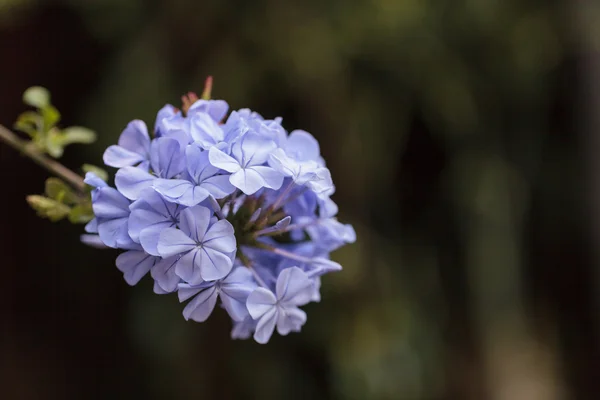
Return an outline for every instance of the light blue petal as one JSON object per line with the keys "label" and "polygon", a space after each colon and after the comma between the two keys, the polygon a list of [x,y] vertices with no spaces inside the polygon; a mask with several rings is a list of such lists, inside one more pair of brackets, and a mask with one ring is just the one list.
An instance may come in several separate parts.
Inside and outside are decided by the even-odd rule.
{"label": "light blue petal", "polygon": [[195,248],[182,256],[177,263],[175,272],[180,278],[189,283],[193,285],[199,284],[203,282],[199,269],[196,265],[196,260],[201,257],[201,252],[199,248]]}
{"label": "light blue petal", "polygon": [[92,172],[87,172],[85,176],[84,183],[95,188],[100,188],[109,186],[107,184],[107,183]]}
{"label": "light blue petal", "polygon": [[219,168],[212,166],[209,160],[209,152],[201,149],[198,145],[192,144],[186,148],[187,169],[189,174],[195,183],[197,184],[219,172]]}
{"label": "light blue petal", "polygon": [[277,298],[282,304],[303,305],[309,302],[312,294],[312,283],[305,272],[297,267],[291,267],[281,271],[277,280],[276,289]]}
{"label": "light blue petal", "polygon": [[172,228],[163,229],[160,234],[157,248],[160,255],[165,258],[189,251],[196,247],[196,242],[183,232],[180,230]]}
{"label": "light blue petal", "polygon": [[265,187],[272,189],[277,190],[281,188],[284,178],[282,174],[272,168],[264,166],[255,166],[247,169],[252,170],[258,173],[262,177]]}
{"label": "light blue petal", "polygon": [[118,171],[115,177],[115,184],[120,193],[131,200],[135,200],[139,198],[142,191],[152,186],[155,177],[148,173],[138,168],[132,167],[124,167]]}
{"label": "light blue petal", "polygon": [[97,189],[92,204],[94,214],[97,218],[108,219],[121,218],[129,215],[129,207],[130,201],[128,200],[120,193],[116,189],[109,187],[106,187]]}
{"label": "light blue petal", "polygon": [[263,315],[257,323],[256,330],[253,337],[254,337],[255,341],[261,344],[266,344],[269,340],[273,333],[277,319],[278,315],[277,308],[273,307]]}
{"label": "light blue petal", "polygon": [[138,238],[139,242],[144,250],[148,253],[155,256],[159,256],[160,254],[158,250],[158,243],[160,239],[160,235],[164,230],[172,227],[174,225],[170,222],[161,222],[147,227],[141,230]]}
{"label": "light blue petal", "polygon": [[167,137],[160,137],[152,141],[151,150],[151,165],[153,170],[156,175],[162,178],[169,179],[182,172],[185,166],[185,159],[183,156],[183,151],[178,141],[175,139]]}
{"label": "light blue petal", "polygon": [[194,186],[189,181],[180,179],[156,179],[153,183],[153,187],[156,191],[162,195],[170,201],[176,202],[183,194],[190,190]]}
{"label": "light blue petal", "polygon": [[175,270],[175,266],[178,260],[178,256],[172,256],[174,257],[165,258],[159,261],[154,265],[150,271],[152,277],[164,292],[173,292],[177,290],[177,286],[180,281],[180,277],[176,275]]}
{"label": "light blue petal", "polygon": [[204,246],[200,252],[201,256],[195,259],[195,264],[200,270],[202,279],[206,281],[211,281],[223,278],[231,271],[233,263],[231,259],[227,255]]}
{"label": "light blue petal", "polygon": [[232,224],[226,220],[220,220],[211,226],[206,233],[202,241],[203,246],[219,252],[226,253],[231,252],[236,250],[236,241]]}
{"label": "light blue petal", "polygon": [[246,304],[248,311],[252,318],[256,320],[260,318],[264,315],[270,310],[274,308],[277,300],[274,294],[269,290],[265,288],[258,287],[249,295]]}
{"label": "light blue petal", "polygon": [[293,130],[290,134],[287,140],[285,151],[299,161],[317,161],[320,155],[320,150],[318,142],[310,133],[302,130]]}
{"label": "light blue petal", "polygon": [[222,127],[207,114],[201,113],[190,116],[190,134],[194,141],[205,149],[208,149],[224,139],[224,133]]}
{"label": "light blue petal", "polygon": [[186,206],[191,207],[196,205],[202,202],[210,196],[209,192],[203,188],[199,186],[192,186],[176,201],[179,203]]}
{"label": "light blue petal", "polygon": [[211,314],[216,304],[218,296],[218,292],[214,286],[202,291],[187,304],[183,312],[184,318],[187,320],[191,319],[198,322],[204,322]]}
{"label": "light blue petal", "polygon": [[211,210],[198,204],[197,206],[191,207],[184,210],[180,213],[180,227],[183,232],[198,243],[202,242],[209,225],[212,214]]}
{"label": "light blue petal", "polygon": [[221,151],[216,147],[211,147],[209,150],[209,160],[212,165],[216,167],[224,170],[228,172],[233,173],[240,170],[240,165],[237,160]]}
{"label": "light blue petal", "polygon": [[298,308],[296,307],[291,307],[289,308],[285,308],[285,312],[279,312],[277,320],[277,330],[280,335],[284,336],[291,332],[298,332],[305,323],[307,319],[306,313]]}
{"label": "light blue petal", "polygon": [[217,199],[223,198],[233,193],[236,189],[230,182],[230,175],[216,175],[203,180],[200,186],[204,189],[208,191],[211,195]]}
{"label": "light blue petal", "polygon": [[140,232],[145,229],[156,224],[167,223],[168,228],[171,224],[167,221],[166,221],[165,217],[153,211],[138,208],[133,210],[129,216],[128,231],[130,236],[134,241],[139,243]]}
{"label": "light blue petal", "polygon": [[265,182],[261,175],[257,172],[250,168],[248,169],[241,169],[230,176],[230,183],[234,186],[238,188],[247,195],[252,195],[265,186]]}
{"label": "light blue petal", "polygon": [[112,219],[101,222],[98,226],[98,233],[103,243],[107,246],[115,248],[121,248],[129,244],[133,243],[127,232],[127,216],[122,218]]}
{"label": "light blue petal", "polygon": [[140,120],[132,120],[127,126],[120,136],[118,142],[119,146],[123,147],[123,148],[141,155],[145,155],[144,159],[147,159],[150,146],[150,140],[146,126],[144,122]]}
{"label": "light blue petal", "polygon": [[119,255],[116,260],[116,267],[124,274],[124,278],[127,283],[132,286],[138,283],[144,275],[145,276],[156,262],[156,257],[151,256],[142,251],[129,250]]}
{"label": "light blue petal", "polygon": [[117,145],[113,145],[108,147],[105,151],[103,155],[103,160],[106,165],[118,168],[135,165],[145,160],[145,157],[141,154],[129,150]]}

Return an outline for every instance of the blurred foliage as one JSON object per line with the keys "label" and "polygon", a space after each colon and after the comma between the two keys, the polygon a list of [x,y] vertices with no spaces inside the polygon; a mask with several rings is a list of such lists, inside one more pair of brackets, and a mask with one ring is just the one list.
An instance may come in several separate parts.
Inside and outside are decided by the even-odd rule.
{"label": "blurred foliage", "polygon": [[[569,49],[580,44],[564,19],[568,2],[532,0],[383,0],[227,1],[57,0],[53,4],[75,14],[101,55],[95,80],[76,101],[81,120],[101,133],[96,144],[82,151],[82,156],[98,162],[104,148],[114,143],[129,119],[140,118],[152,126],[155,113],[166,101],[177,105],[180,94],[200,89],[207,74],[215,77],[213,97],[226,99],[234,109],[249,107],[268,117],[283,116],[286,129],[303,128],[317,137],[336,183],[341,220],[355,224],[359,241],[333,255],[345,270],[323,281],[323,303],[307,306],[308,322],[301,334],[273,340],[268,346],[228,341],[225,318],[206,324],[184,324],[176,300],[153,295],[148,284],[128,290],[127,337],[141,363],[139,396],[150,398],[211,398],[476,399],[561,399],[566,381],[557,364],[561,352],[553,332],[560,316],[545,308],[543,323],[552,328],[540,331],[528,303],[527,273],[543,262],[531,259],[536,217],[548,243],[560,235],[561,221],[576,219],[570,193],[581,193],[580,182],[567,175],[577,168],[577,154],[557,138],[565,128],[554,114],[561,86]],[[12,8],[0,8],[0,20],[21,19],[46,5],[43,1],[11,2]],[[597,30],[600,13],[592,3],[585,20]],[[92,67],[83,60],[80,68]]]}

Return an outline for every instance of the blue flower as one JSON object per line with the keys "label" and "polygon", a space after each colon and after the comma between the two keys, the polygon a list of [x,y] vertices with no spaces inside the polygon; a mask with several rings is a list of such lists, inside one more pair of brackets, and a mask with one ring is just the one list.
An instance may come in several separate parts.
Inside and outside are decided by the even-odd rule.
{"label": "blue flower", "polygon": [[231,270],[233,264],[230,253],[235,253],[236,243],[233,226],[226,220],[222,220],[211,223],[212,211],[205,207],[198,205],[185,209],[180,215],[180,229],[166,228],[160,234],[157,248],[159,253],[163,257],[170,257],[176,255],[181,255],[176,267],[176,272],[182,279],[191,284],[195,285],[205,281],[217,280],[226,276]]}
{"label": "blue flower", "polygon": [[302,270],[296,267],[291,267],[282,271],[277,280],[275,293],[263,287],[259,287],[248,296],[247,303],[247,308],[252,318],[258,321],[254,335],[254,339],[259,343],[264,344],[268,342],[276,326],[279,335],[286,335],[291,332],[299,331],[306,321],[306,313],[297,307],[310,303],[313,293],[313,283]]}
{"label": "blue flower", "polygon": [[179,174],[185,168],[185,160],[183,151],[180,144],[176,139],[166,137],[162,137],[153,140],[151,146],[150,157],[150,165],[155,175],[149,173],[139,168],[127,167],[121,168],[117,173],[115,179],[115,184],[118,190],[126,197],[132,200],[138,199],[142,191],[147,188],[152,187],[154,180],[158,177],[168,179],[172,178]]}
{"label": "blue flower", "polygon": [[117,190],[109,186],[93,173],[87,173],[85,181],[88,185],[95,186],[91,194],[92,200],[92,206],[95,217],[94,225],[102,242],[108,247],[119,248],[126,248],[134,243],[128,234],[128,220],[130,212],[129,207],[130,201],[126,198]]}
{"label": "blue flower", "polygon": [[253,278],[252,274],[246,267],[240,266],[234,269],[225,278],[215,281],[205,281],[198,285],[180,284],[178,293],[180,302],[183,302],[193,297],[184,309],[183,314],[186,320],[191,319],[198,322],[203,322],[209,317],[215,306],[218,297],[220,298],[223,306],[234,321],[242,321],[249,316],[246,306],[246,301],[250,293],[255,289],[257,285]]}
{"label": "blue flower", "polygon": [[253,338],[260,343],[267,343],[276,328],[281,335],[299,331],[308,318],[300,306],[321,300],[320,287],[322,276],[343,269],[340,264],[330,259],[331,252],[357,239],[353,227],[337,220],[338,207],[331,198],[335,191],[331,175],[322,157],[318,141],[306,131],[296,130],[289,134],[283,127],[281,118],[267,119],[248,109],[233,111],[227,119],[228,104],[221,100],[197,100],[197,95],[184,95],[182,112],[168,104],[158,112],[152,139],[142,121],[132,121],[122,134],[117,145],[107,148],[104,157],[106,164],[119,168],[115,177],[116,190],[93,174],[87,174],[85,182],[92,187],[91,198],[95,218],[86,225],[82,241],[96,247],[107,246],[125,250],[117,259],[117,266],[128,284],[133,285],[149,274],[153,280],[155,294],[177,293],[181,302],[187,302],[182,313],[185,319],[201,322],[208,318],[219,301],[233,321],[232,338]]}
{"label": "blue flower", "polygon": [[204,151],[197,145],[193,145],[187,146],[186,153],[187,170],[184,175],[185,179],[158,179],[153,183],[153,187],[168,200],[180,204],[187,206],[193,206],[203,201],[209,196],[220,199],[234,192],[235,188],[229,181],[229,176],[219,174],[219,169],[210,164],[208,156],[208,152]]}
{"label": "blue flower", "polygon": [[283,182],[283,175],[272,168],[264,165],[268,158],[271,151],[276,148],[273,141],[262,138],[257,135],[248,133],[244,135],[232,145],[231,156],[214,146],[209,149],[209,159],[211,164],[216,167],[231,173],[230,180],[231,184],[241,190],[247,195],[252,195],[262,188],[279,189]]}
{"label": "blue flower", "polygon": [[128,233],[132,240],[140,244],[147,253],[155,256],[159,255],[157,248],[160,233],[166,228],[176,227],[179,223],[179,217],[182,207],[166,200],[159,194],[150,188],[143,191],[141,197],[130,205],[131,212],[128,223]]}
{"label": "blue flower", "polygon": [[120,136],[118,141],[118,145],[114,145],[107,148],[104,154],[103,159],[105,164],[117,168],[136,165],[141,163],[143,167],[147,168],[148,161],[150,157],[150,138],[148,134],[147,128],[144,122],[139,120],[135,120],[130,122]]}

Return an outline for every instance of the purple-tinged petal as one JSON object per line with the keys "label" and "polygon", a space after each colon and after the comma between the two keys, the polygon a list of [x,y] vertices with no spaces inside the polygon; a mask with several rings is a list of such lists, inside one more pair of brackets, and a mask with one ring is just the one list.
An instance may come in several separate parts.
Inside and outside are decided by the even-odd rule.
{"label": "purple-tinged petal", "polygon": [[178,141],[175,139],[167,137],[162,137],[153,140],[151,148],[151,162],[152,168],[156,175],[162,178],[169,179],[182,172],[185,166],[185,159],[183,156],[183,151]]}
{"label": "purple-tinged petal", "polygon": [[85,176],[84,183],[95,188],[99,188],[108,187],[107,183],[95,174],[92,172],[87,172]]}
{"label": "purple-tinged petal", "polygon": [[190,134],[194,141],[205,149],[207,149],[224,140],[224,133],[222,127],[207,114],[199,113],[190,117]]}
{"label": "purple-tinged petal", "polygon": [[97,233],[98,231],[98,219],[96,218],[94,218],[86,224],[84,228],[85,232],[90,233]]}
{"label": "purple-tinged petal", "polygon": [[203,280],[208,281],[218,280],[226,276],[231,271],[233,263],[231,259],[227,255],[208,247],[204,247],[200,252],[201,257],[196,258],[195,263],[196,267],[200,269],[200,273]]}
{"label": "purple-tinged petal", "polygon": [[257,287],[248,297],[246,304],[248,311],[252,318],[256,320],[260,318],[270,310],[274,308],[277,300],[274,294],[269,290],[265,288]]}
{"label": "purple-tinged petal", "polygon": [[134,241],[139,243],[139,237],[141,231],[154,225],[159,224],[164,228],[172,226],[172,223],[168,222],[165,217],[153,211],[142,209],[134,209],[129,216],[128,227],[128,231],[130,236]]}
{"label": "purple-tinged petal", "polygon": [[303,305],[309,302],[312,294],[312,283],[305,272],[297,267],[291,267],[281,271],[277,280],[276,289],[277,298],[282,304]]}
{"label": "purple-tinged petal", "polygon": [[290,155],[299,161],[317,161],[320,155],[320,150],[318,142],[310,133],[302,130],[295,130],[290,133],[285,148],[286,153]]}
{"label": "purple-tinged petal", "polygon": [[176,202],[183,194],[192,189],[193,186],[192,183],[186,180],[178,179],[156,179],[153,183],[153,187],[156,191],[162,195],[170,201]]}
{"label": "purple-tinged petal", "polygon": [[218,292],[214,286],[203,290],[186,305],[183,312],[184,318],[187,320],[191,319],[197,322],[204,322],[211,314],[216,304],[218,296]]}
{"label": "purple-tinged petal", "polygon": [[144,122],[140,120],[132,120],[127,126],[120,136],[118,141],[118,145],[125,149],[145,156],[144,159],[146,159],[150,148],[150,140],[146,126]]}
{"label": "purple-tinged petal", "polygon": [[192,250],[196,247],[196,242],[182,231],[174,228],[168,228],[163,230],[160,234],[157,248],[160,255],[164,258],[169,257]]}
{"label": "purple-tinged petal", "polygon": [[183,210],[180,215],[180,227],[183,232],[198,243],[202,242],[209,225],[212,214],[211,209],[198,205]]}
{"label": "purple-tinged petal", "polygon": [[119,255],[116,260],[116,267],[124,274],[124,278],[127,283],[132,286],[137,284],[143,276],[145,276],[156,262],[156,257],[151,256],[142,251],[130,250]]}
{"label": "purple-tinged petal", "polygon": [[232,193],[237,189],[230,183],[229,175],[217,175],[208,178],[202,181],[201,186],[204,189],[208,191],[211,195],[217,199],[223,198]]}
{"label": "purple-tinged petal", "polygon": [[120,146],[116,145],[110,145],[105,151],[103,155],[103,160],[106,165],[118,168],[135,165],[145,160],[144,155],[128,150]]}
{"label": "purple-tinged petal", "polygon": [[256,321],[253,321],[251,317],[247,317],[247,318],[240,322],[234,321],[233,326],[231,333],[231,339],[247,339],[251,337],[256,325]]}
{"label": "purple-tinged petal", "polygon": [[255,341],[261,344],[266,344],[269,340],[273,333],[278,316],[277,308],[273,307],[273,308],[267,311],[260,319],[257,324],[256,329],[254,336]]}
{"label": "purple-tinged petal", "polygon": [[234,229],[231,223],[226,220],[220,220],[211,226],[206,233],[202,241],[202,245],[223,253],[231,252],[236,250],[236,239],[234,233]]}
{"label": "purple-tinged petal", "polygon": [[139,242],[144,250],[148,253],[155,256],[159,256],[158,245],[160,239],[160,235],[165,229],[169,229],[174,225],[169,222],[161,222],[144,228],[140,233],[138,238]]}
{"label": "purple-tinged petal", "polygon": [[307,319],[306,313],[300,309],[296,307],[285,308],[285,312],[279,312],[277,320],[277,330],[280,335],[284,336],[291,332],[298,332],[305,323]]}
{"label": "purple-tinged petal", "polygon": [[130,201],[128,200],[120,193],[116,189],[109,187],[97,189],[92,204],[94,214],[97,218],[108,219],[121,218],[129,215],[129,207]]}
{"label": "purple-tinged petal", "polygon": [[132,200],[138,199],[142,191],[152,186],[153,182],[156,178],[152,175],[138,168],[132,167],[126,167],[119,169],[115,177],[115,184],[120,193],[121,193],[126,197]]}
{"label": "purple-tinged petal", "polygon": [[216,167],[224,170],[231,173],[235,173],[241,169],[240,164],[232,157],[226,154],[222,151],[215,147],[211,147],[209,150],[209,159],[211,164]]}
{"label": "purple-tinged petal", "polygon": [[208,114],[215,122],[220,122],[225,116],[229,108],[228,104],[223,100],[202,100],[202,99],[195,102],[190,107],[188,111],[188,115],[192,115],[204,113]]}
{"label": "purple-tinged petal", "polygon": [[129,236],[127,230],[127,217],[105,220],[98,225],[98,234],[103,243],[109,247],[118,248],[125,246],[133,242]]}
{"label": "purple-tinged petal", "polygon": [[219,172],[219,168],[215,167],[210,163],[209,156],[209,152],[201,149],[198,145],[192,144],[186,148],[185,155],[186,153],[187,167],[188,172],[194,182],[199,183],[209,177],[214,175]]}
{"label": "purple-tinged petal", "polygon": [[105,245],[97,234],[83,234],[79,236],[82,243],[94,248],[101,249],[106,249],[109,247]]}
{"label": "purple-tinged petal", "polygon": [[180,277],[176,275],[175,270],[175,266],[178,260],[178,256],[172,256],[174,257],[165,258],[159,261],[154,265],[150,271],[152,277],[162,290],[169,293],[177,290],[177,286],[180,281]]}
{"label": "purple-tinged petal", "polygon": [[252,170],[258,173],[262,177],[265,187],[276,190],[281,188],[284,178],[282,174],[272,168],[264,166],[254,166],[247,169]]}
{"label": "purple-tinged petal", "polygon": [[196,285],[204,282],[200,273],[200,269],[196,265],[198,259],[202,257],[202,253],[199,248],[194,248],[194,249],[185,254],[181,257],[177,263],[175,271],[178,276],[185,281],[191,284]]}
{"label": "purple-tinged petal", "polygon": [[243,191],[247,195],[252,195],[265,186],[265,182],[261,175],[257,172],[250,168],[248,169],[241,169],[231,175],[229,179],[231,184],[236,187]]}

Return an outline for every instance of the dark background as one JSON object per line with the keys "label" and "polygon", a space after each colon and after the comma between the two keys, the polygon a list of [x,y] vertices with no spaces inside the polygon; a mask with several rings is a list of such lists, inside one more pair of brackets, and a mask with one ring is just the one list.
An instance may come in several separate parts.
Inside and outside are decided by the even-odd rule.
{"label": "dark background", "polygon": [[355,225],[359,240],[332,255],[345,269],[324,279],[322,302],[305,306],[309,319],[301,334],[274,336],[268,345],[229,340],[230,321],[218,309],[205,324],[184,321],[176,296],[154,296],[148,279],[131,289],[114,266],[116,252],[89,249],[77,241],[83,227],[38,219],[24,201],[25,195],[42,192],[46,173],[8,147],[0,145],[0,399],[259,399],[537,400],[600,398],[600,278],[597,248],[600,230],[598,155],[600,148],[600,9],[597,1],[487,0],[320,0],[286,1],[0,0],[0,124],[10,127],[22,110],[21,93],[32,84],[48,87],[66,125],[86,125],[99,133],[95,146],[70,146],[62,162],[76,170],[85,162],[99,164],[104,147],[115,142],[129,119],[140,118],[152,125],[156,111],[166,102],[179,105],[179,97],[190,89],[200,92],[206,75],[215,76],[214,97],[226,99],[233,109],[249,107],[268,117],[282,116],[286,129],[304,128],[317,138],[334,177],[341,220]]}

